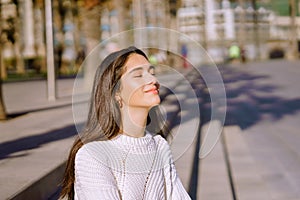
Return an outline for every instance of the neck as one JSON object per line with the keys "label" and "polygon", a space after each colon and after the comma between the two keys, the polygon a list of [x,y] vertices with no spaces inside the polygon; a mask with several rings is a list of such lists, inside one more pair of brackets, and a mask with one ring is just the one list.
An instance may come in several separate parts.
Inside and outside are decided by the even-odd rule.
{"label": "neck", "polygon": [[143,137],[145,134],[145,129],[147,120],[148,110],[145,108],[136,108],[128,107],[124,106],[121,111],[122,119],[122,128],[123,134],[128,135],[134,137]]}

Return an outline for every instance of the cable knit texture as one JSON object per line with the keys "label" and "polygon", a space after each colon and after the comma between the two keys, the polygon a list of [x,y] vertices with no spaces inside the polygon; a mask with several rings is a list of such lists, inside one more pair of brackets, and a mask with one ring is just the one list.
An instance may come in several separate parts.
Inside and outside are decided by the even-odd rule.
{"label": "cable knit texture", "polygon": [[181,182],[176,172],[169,145],[165,139],[158,135],[154,136],[148,133],[143,138],[135,138],[124,135],[120,135],[112,140],[91,142],[80,148],[76,155],[75,162],[75,183],[74,187],[75,193],[75,200],[92,200],[96,199],[103,200],[140,200],[144,199],[151,200],[186,200],[190,199]]}

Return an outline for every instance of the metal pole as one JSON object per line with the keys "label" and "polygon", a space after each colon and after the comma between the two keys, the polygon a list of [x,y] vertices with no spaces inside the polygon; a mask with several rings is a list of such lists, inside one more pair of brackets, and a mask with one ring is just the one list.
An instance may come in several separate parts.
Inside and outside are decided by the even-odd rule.
{"label": "metal pole", "polygon": [[55,73],[54,56],[53,39],[53,35],[52,16],[52,9],[51,0],[45,0],[45,11],[46,31],[46,48],[47,56],[46,54],[47,72],[47,82],[48,100],[53,102],[56,98],[56,84]]}
{"label": "metal pole", "polygon": [[290,19],[290,24],[291,22],[290,28],[291,26],[290,33],[290,41],[291,47],[290,58],[293,59],[293,60],[298,58],[298,51],[297,36],[297,32],[295,19],[296,15],[296,4],[295,0],[289,0]]}

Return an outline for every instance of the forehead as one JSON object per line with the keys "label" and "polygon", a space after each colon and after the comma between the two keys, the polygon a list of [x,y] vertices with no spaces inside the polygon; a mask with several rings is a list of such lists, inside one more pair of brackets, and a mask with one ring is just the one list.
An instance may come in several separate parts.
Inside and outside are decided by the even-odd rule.
{"label": "forehead", "polygon": [[125,63],[126,69],[126,71],[130,71],[132,69],[139,67],[145,66],[149,66],[150,64],[148,60],[143,56],[139,54],[133,53],[135,54],[131,54],[128,58],[127,62]]}

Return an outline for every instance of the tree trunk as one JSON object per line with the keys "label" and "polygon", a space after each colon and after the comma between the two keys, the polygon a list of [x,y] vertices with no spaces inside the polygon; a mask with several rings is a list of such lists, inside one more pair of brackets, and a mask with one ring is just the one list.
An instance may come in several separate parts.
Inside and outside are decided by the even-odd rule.
{"label": "tree trunk", "polygon": [[[2,33],[2,23],[0,23],[0,120],[4,120],[7,119],[6,111],[5,108],[4,101],[2,93],[2,68],[4,68],[2,54],[2,46],[3,44],[1,39]],[[2,14],[1,5],[0,6],[0,22],[2,21],[2,17],[1,19]]]}
{"label": "tree trunk", "polygon": [[[5,107],[2,93],[2,83],[0,83],[0,120],[6,120],[7,118]],[[1,80],[0,82],[2,82]]]}
{"label": "tree trunk", "polygon": [[[4,120],[7,119],[7,118],[4,102],[2,91],[2,79],[0,78],[0,120]],[[0,45],[0,68],[5,67],[3,66],[2,51],[2,45]],[[2,73],[1,72],[3,70],[0,70],[0,77],[1,77]],[[1,34],[1,29],[0,32]],[[1,40],[0,42],[1,44]]]}
{"label": "tree trunk", "polygon": [[21,33],[22,35],[21,27],[22,23],[21,25],[20,13],[22,9],[22,8],[19,7],[21,6],[17,6],[16,10],[17,14],[17,17],[15,27],[16,31],[15,38],[14,48],[16,61],[16,65],[17,73],[20,74],[25,74],[25,65],[24,60],[21,53]]}

